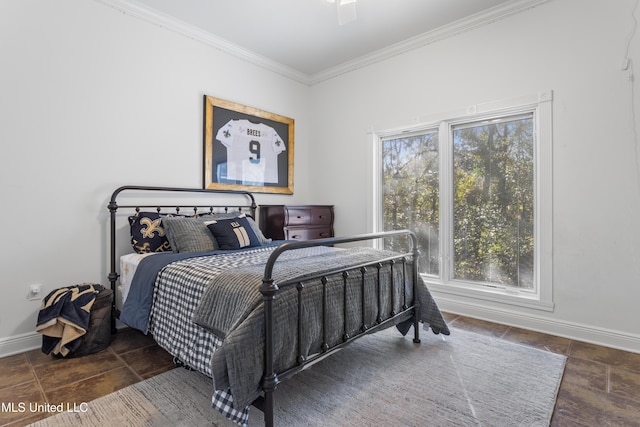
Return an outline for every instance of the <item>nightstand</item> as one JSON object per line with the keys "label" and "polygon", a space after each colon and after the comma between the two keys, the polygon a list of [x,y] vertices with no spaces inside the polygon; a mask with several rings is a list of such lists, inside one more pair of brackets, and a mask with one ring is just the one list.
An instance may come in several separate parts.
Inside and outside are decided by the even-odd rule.
{"label": "nightstand", "polygon": [[276,240],[309,240],[332,237],[334,236],[333,226],[334,214],[332,205],[261,205],[259,215],[259,226],[266,237]]}

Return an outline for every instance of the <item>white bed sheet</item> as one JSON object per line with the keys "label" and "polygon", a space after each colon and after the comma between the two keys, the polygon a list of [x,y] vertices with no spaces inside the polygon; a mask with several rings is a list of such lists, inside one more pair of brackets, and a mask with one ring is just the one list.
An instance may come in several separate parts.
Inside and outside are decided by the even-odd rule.
{"label": "white bed sheet", "polygon": [[142,254],[134,253],[130,253],[120,257],[120,273],[118,289],[120,296],[118,300],[117,308],[121,309],[125,302],[129,292],[130,286],[138,265],[142,259],[150,255],[154,255],[154,253],[148,253]]}

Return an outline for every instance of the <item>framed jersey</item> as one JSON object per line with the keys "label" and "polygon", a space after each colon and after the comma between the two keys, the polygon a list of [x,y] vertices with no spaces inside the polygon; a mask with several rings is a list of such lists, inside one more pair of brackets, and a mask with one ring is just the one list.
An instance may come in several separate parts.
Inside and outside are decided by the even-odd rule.
{"label": "framed jersey", "polygon": [[203,187],[209,189],[243,190],[257,192],[293,194],[294,120],[290,118],[205,95],[204,100],[204,172]]}

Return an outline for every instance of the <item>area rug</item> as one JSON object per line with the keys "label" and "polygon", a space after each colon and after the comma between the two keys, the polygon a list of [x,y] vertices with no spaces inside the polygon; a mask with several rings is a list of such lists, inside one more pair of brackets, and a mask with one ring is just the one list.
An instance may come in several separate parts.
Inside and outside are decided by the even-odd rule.
{"label": "area rug", "polygon": [[[432,427],[469,426],[549,426],[566,360],[564,356],[507,341],[453,328],[450,336],[444,338],[424,331],[421,344],[414,344],[410,336],[403,337],[393,328],[366,337],[279,385],[276,394],[276,426],[428,426]],[[199,373],[178,368],[136,384],[82,405],[80,398],[77,407],[83,410],[62,413],[37,422],[34,426],[236,426],[210,408],[211,380]],[[259,410],[251,408],[249,425],[263,425],[263,416]]]}

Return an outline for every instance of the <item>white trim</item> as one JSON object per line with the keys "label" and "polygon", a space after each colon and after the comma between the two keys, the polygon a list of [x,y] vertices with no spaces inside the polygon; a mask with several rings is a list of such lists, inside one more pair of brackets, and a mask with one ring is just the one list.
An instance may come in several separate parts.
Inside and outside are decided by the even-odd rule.
{"label": "white trim", "polygon": [[[534,113],[536,129],[535,160],[536,164],[535,183],[536,212],[535,245],[536,256],[535,287],[533,291],[508,287],[492,287],[452,280],[448,275],[452,270],[451,266],[444,268],[443,263],[451,263],[450,245],[441,245],[441,258],[440,278],[424,277],[430,288],[452,298],[470,298],[498,303],[513,308],[517,306],[549,312],[554,312],[553,293],[553,244],[552,143],[552,109],[553,91],[547,90],[532,94],[473,105],[447,113],[409,120],[405,126],[395,126],[391,129],[379,130],[369,129],[368,165],[371,182],[368,188],[370,216],[366,221],[370,231],[380,231],[383,227],[381,216],[382,186],[380,150],[383,138],[405,133],[440,128],[440,171],[450,170],[451,148],[447,143],[452,126],[459,123],[517,114]],[[452,186],[450,173],[440,175],[440,242],[452,242],[452,219],[446,216],[450,214],[451,196],[449,190]]]}
{"label": "white trim", "polygon": [[42,335],[35,332],[28,333],[12,336],[0,339],[0,358],[17,354],[36,349],[41,348],[42,342]]}
{"label": "white trim", "polygon": [[284,65],[230,42],[192,25],[147,6],[139,3],[134,0],[94,0],[114,8],[126,14],[146,21],[204,43],[215,48],[309,86],[336,77],[340,75],[387,59],[398,55],[486,25],[509,16],[538,6],[550,0],[512,0],[444,26],[353,60],[317,73],[310,75]]}
{"label": "white trim", "polygon": [[310,85],[315,84],[363,67],[368,66],[407,52],[484,26],[509,16],[538,6],[550,0],[512,0],[441,27],[379,50],[310,76]]}
{"label": "white trim", "polygon": [[[535,294],[526,290],[493,288],[470,284],[452,280],[447,274],[452,271],[452,255],[448,252],[452,249],[448,244],[442,247],[442,263],[449,263],[449,268],[441,268],[442,276],[438,283],[430,283],[431,287],[444,293],[493,301],[501,303],[548,311],[554,311],[553,294],[553,272],[552,239],[553,235],[552,152],[552,109],[553,91],[548,90],[513,99],[507,99],[466,107],[466,114],[455,118],[443,119],[441,126],[441,141],[449,141],[444,135],[450,135],[451,127],[459,123],[490,118],[494,115],[503,116],[513,114],[520,114],[533,111],[535,116],[536,134],[535,156],[536,170],[535,196],[536,202],[535,256],[537,260],[535,275],[536,279]],[[452,218],[447,206],[451,206],[450,193],[448,189],[452,189],[451,176],[444,174],[441,178],[441,207],[440,218],[445,220],[441,228],[441,242],[452,242]],[[446,163],[452,159],[451,148],[448,144],[441,144],[441,171],[450,169],[450,165]]]}
{"label": "white trim", "polygon": [[501,324],[539,332],[574,340],[586,342],[640,354],[640,335],[634,334],[572,322],[551,319],[541,316],[499,308],[491,307],[477,301],[471,302],[464,302],[440,293],[431,289],[433,296],[441,310],[451,313],[479,319]]}
{"label": "white trim", "polygon": [[[34,332],[27,333],[11,336],[0,339],[0,358],[9,356],[37,349],[41,349],[42,345],[42,333]],[[117,330],[129,328],[128,326],[116,319],[116,326]],[[114,334],[110,337],[113,341]]]}
{"label": "white trim", "polygon": [[114,8],[126,14],[188,37],[241,59],[310,86],[310,77],[306,74],[272,60],[212,34],[199,28],[152,8],[140,4],[132,0],[94,0]]}
{"label": "white trim", "polygon": [[537,293],[523,291],[519,292],[517,289],[484,287],[477,285],[472,285],[466,286],[462,283],[456,282],[456,285],[438,283],[424,279],[431,291],[449,295],[451,298],[455,298],[455,296],[490,301],[508,305],[517,306],[551,312],[554,312],[554,303],[549,300],[544,300],[538,297]]}
{"label": "white trim", "polygon": [[381,174],[378,172],[380,168],[380,146],[381,136],[373,132],[367,133],[367,158],[371,160],[367,162],[367,180],[366,199],[369,207],[366,211],[366,229],[371,231],[381,229],[380,207],[382,190],[381,191],[382,181]]}
{"label": "white trim", "polygon": [[553,309],[553,289],[552,285],[553,279],[553,159],[552,108],[553,92],[550,90],[539,92],[536,113],[537,117],[536,122],[537,127],[536,161],[537,169],[539,173],[536,177],[536,214],[539,219],[536,223],[536,255],[540,261],[537,265],[538,271],[539,297],[541,302],[549,303]]}

